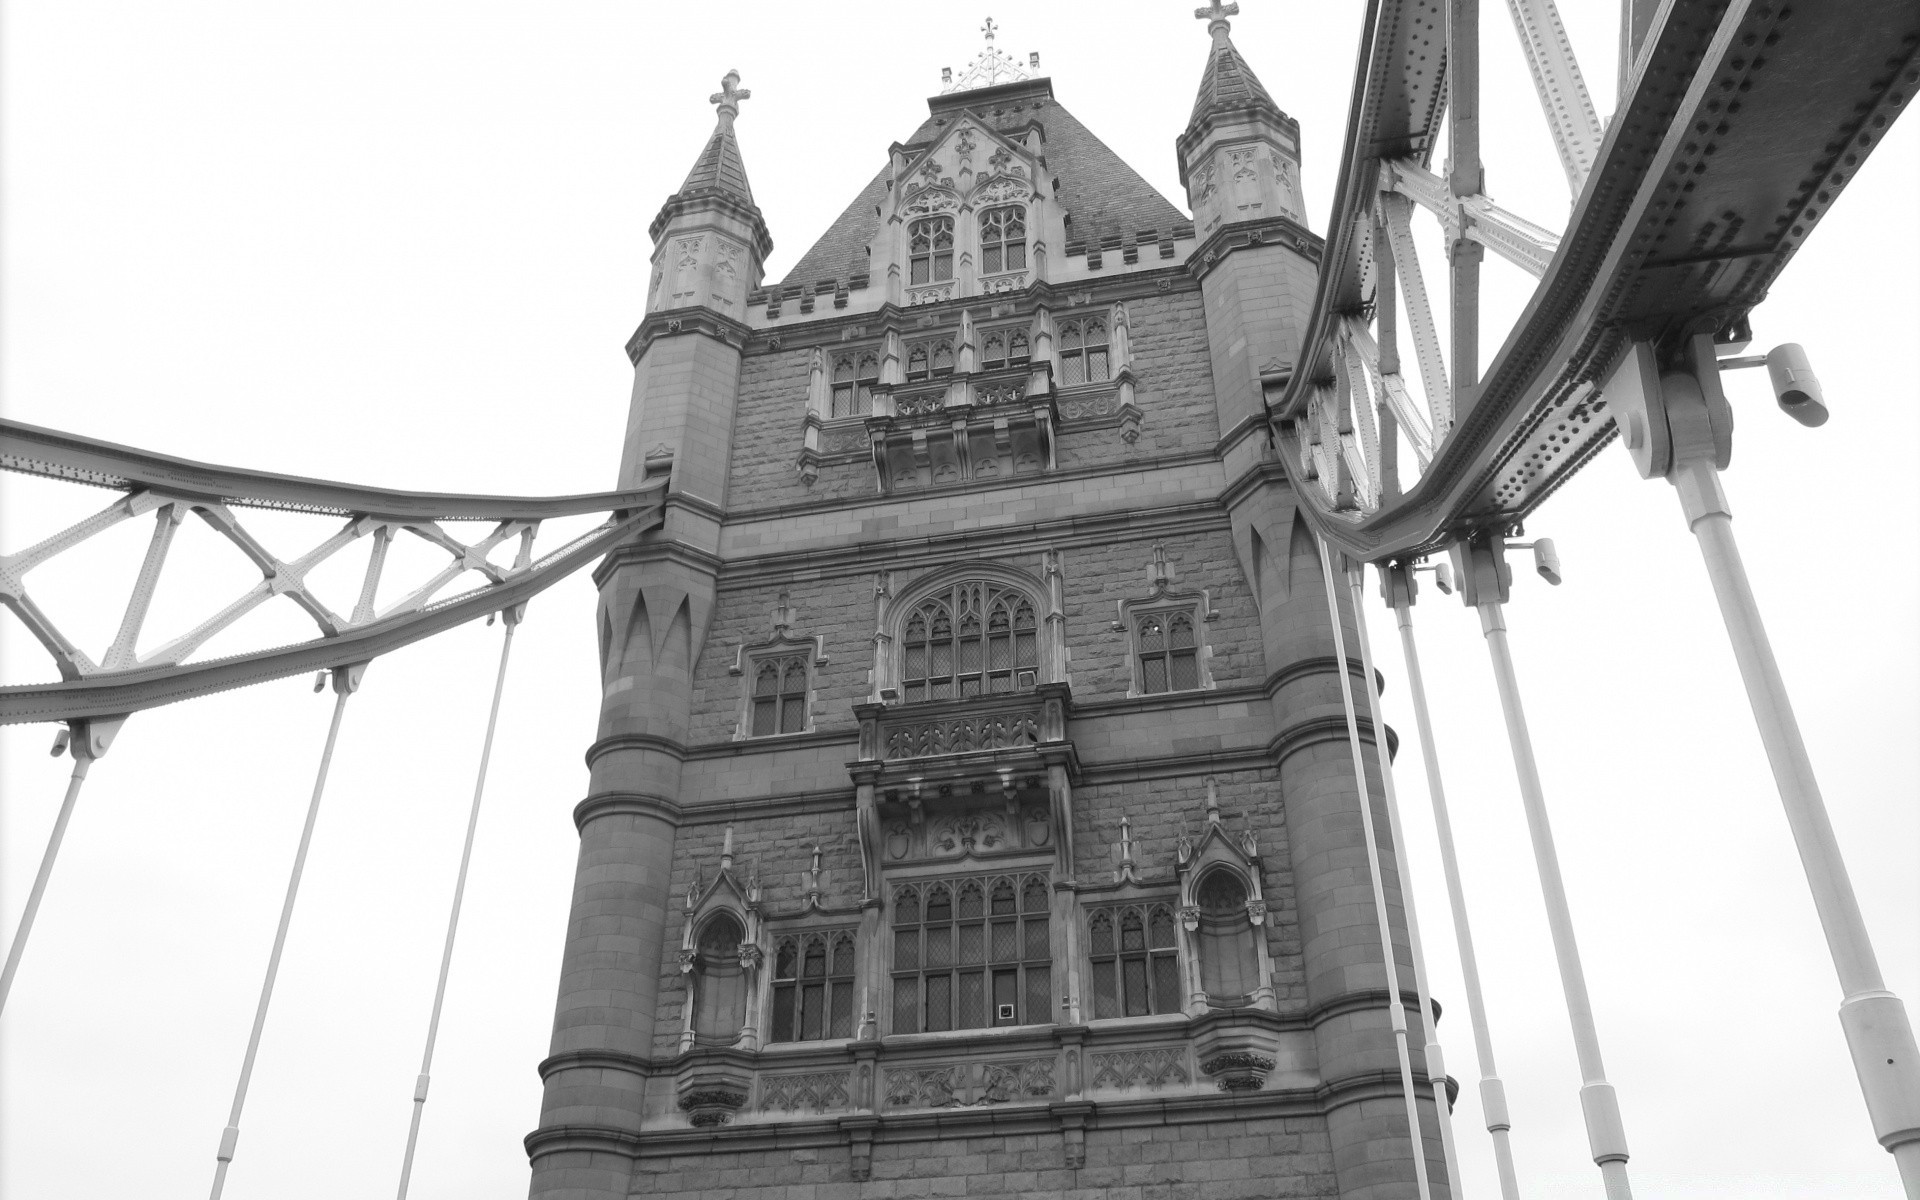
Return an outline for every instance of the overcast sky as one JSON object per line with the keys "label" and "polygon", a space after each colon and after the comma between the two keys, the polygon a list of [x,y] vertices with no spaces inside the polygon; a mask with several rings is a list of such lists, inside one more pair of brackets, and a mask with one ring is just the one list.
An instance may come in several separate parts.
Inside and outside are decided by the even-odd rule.
{"label": "overcast sky", "polygon": [[[776,280],[922,119],[941,67],[961,69],[988,10],[1002,21],[1001,47],[1040,53],[1059,100],[1183,209],[1172,142],[1184,125],[1208,44],[1190,3],[1023,6],[1026,12],[893,4],[7,3],[0,47],[0,383],[6,416],[196,459],[397,487],[550,494],[613,484],[631,369],[621,351],[643,309],[649,224],[712,124],[707,98],[729,67],[752,91],[739,141],[776,244]],[[1619,1089],[1639,1193],[1728,1199],[1852,1200],[1897,1191],[1891,1159],[1874,1145],[1834,1013],[1840,995],[1697,552],[1665,483],[1644,483],[1611,448],[1528,523],[1557,539],[1566,584],[1553,590],[1522,572],[1509,618],[1611,1077]],[[138,714],[88,781],[4,1022],[0,1187],[9,1196],[193,1195],[208,1183],[328,714],[304,679]],[[1833,419],[1811,432],[1780,416],[1756,371],[1731,380],[1739,424],[1728,485],[1736,526],[1890,985],[1912,1005],[1920,996],[1914,329],[1920,328],[1920,137],[1911,120],[1893,129],[1755,315],[1759,345],[1802,341],[1825,383]],[[396,1176],[500,630],[475,624],[379,661],[350,705],[231,1176],[228,1196],[298,1199],[381,1193]],[[412,1193],[421,1198],[521,1197],[536,1116],[596,705],[591,585],[583,575],[535,600],[517,644]],[[1527,1196],[1599,1195],[1576,1097],[1579,1080],[1483,646],[1473,614],[1429,591],[1415,609]],[[1234,38],[1277,101],[1302,122],[1309,215],[1325,231],[1362,5],[1246,0]],[[1388,708],[1406,746],[1398,776],[1470,1196],[1496,1195],[1441,879],[1387,614],[1371,615]],[[1485,6],[1488,190],[1503,204],[1557,228],[1567,193],[1500,5]],[[71,763],[47,757],[49,726],[0,729],[0,921],[6,938],[24,901]],[[147,534],[143,521],[32,577],[34,589],[91,650],[108,640]],[[204,526],[183,533],[150,629],[201,618],[252,581]],[[0,547],[13,551],[105,504],[107,493],[0,478]],[[1612,108],[1614,4],[1568,5],[1572,35],[1603,114]],[[1490,257],[1487,359],[1531,286]],[[309,635],[291,604],[233,631],[232,650]],[[0,617],[6,682],[50,674],[40,648]],[[325,523],[246,517],[287,558],[326,535]]]}

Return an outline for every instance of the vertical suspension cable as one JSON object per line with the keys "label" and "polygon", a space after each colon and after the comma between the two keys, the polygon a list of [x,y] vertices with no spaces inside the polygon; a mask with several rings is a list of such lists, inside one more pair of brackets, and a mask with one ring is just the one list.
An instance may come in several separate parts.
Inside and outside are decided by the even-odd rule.
{"label": "vertical suspension cable", "polygon": [[520,616],[517,606],[502,612],[505,628],[493,695],[465,835],[445,938],[420,1071],[416,1081],[409,1129],[397,1193],[398,1200],[406,1200],[429,1083],[430,1073],[457,930],[482,801],[513,638]]}
{"label": "vertical suspension cable", "polygon": [[51,836],[32,886],[14,938],[9,948],[4,968],[0,973],[0,1011],[4,1011],[5,1004],[50,877],[51,872],[92,759],[84,744],[86,731],[82,729],[77,732],[73,746],[75,762]]}
{"label": "vertical suspension cable", "polygon": [[1376,724],[1375,748],[1389,823],[1389,840],[1394,851],[1408,933],[1413,971],[1425,1042],[1423,1052],[1437,1116],[1450,1197],[1463,1197],[1446,1083],[1447,1077],[1434,1014],[1410,871],[1407,844],[1403,834],[1388,745],[1384,733],[1383,718],[1363,602],[1364,567],[1355,566],[1348,574],[1350,596],[1355,616],[1370,709]]}
{"label": "vertical suspension cable", "polygon": [[1483,1114],[1493,1143],[1502,1200],[1519,1200],[1519,1190],[1509,1137],[1510,1123],[1503,1084],[1497,1073],[1476,956],[1471,934],[1460,873],[1419,662],[1412,629],[1409,603],[1397,596],[1394,607],[1400,635],[1440,849],[1480,1073]]}
{"label": "vertical suspension cable", "polygon": [[1316,536],[1336,654],[1336,672],[1340,683],[1366,848],[1368,870],[1385,972],[1390,1026],[1396,1047],[1419,1200],[1431,1200],[1415,1082],[1412,1073],[1407,1025],[1402,1001],[1371,802],[1360,744],[1357,716],[1329,550],[1324,536]]}
{"label": "vertical suspension cable", "polygon": [[1544,906],[1570,1020],[1582,1082],[1580,1096],[1590,1149],[1601,1171],[1607,1200],[1631,1200],[1631,1190],[1626,1168],[1629,1155],[1615,1090],[1606,1078],[1591,1003],[1579,954],[1569,905],[1521,699],[1500,599],[1485,599],[1477,605],[1492,662],[1541,886]]}
{"label": "vertical suspension cable", "polygon": [[217,1164],[210,1195],[211,1200],[220,1200],[239,1134],[239,1126],[284,947],[346,702],[356,687],[364,664],[334,670],[333,679],[336,701],[289,880],[228,1121],[217,1152]]}

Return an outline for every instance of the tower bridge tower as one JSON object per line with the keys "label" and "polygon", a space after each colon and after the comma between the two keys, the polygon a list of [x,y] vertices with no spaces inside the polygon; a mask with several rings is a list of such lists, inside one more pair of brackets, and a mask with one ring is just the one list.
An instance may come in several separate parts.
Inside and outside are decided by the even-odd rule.
{"label": "tower bridge tower", "polygon": [[[580,852],[540,1122],[526,1142],[541,1200],[728,1194],[746,1200],[915,1194],[1411,1197],[1415,1179],[1321,561],[1267,440],[1264,398],[1287,381],[1312,301],[1321,245],[1302,215],[1298,124],[1284,114],[1230,39],[1231,5],[1213,4],[1197,103],[1176,147],[1191,220],[1106,147],[1030,69],[988,44],[780,284],[762,283],[771,243],[733,129],[746,93],[728,73],[712,138],[657,218],[645,316],[627,348],[636,370],[621,486],[672,466],[666,523],[607,559],[597,575],[604,700],[578,823]],[[1445,1193],[1430,1105],[1428,1171]],[[1384,888],[1399,902],[1390,847]]]}

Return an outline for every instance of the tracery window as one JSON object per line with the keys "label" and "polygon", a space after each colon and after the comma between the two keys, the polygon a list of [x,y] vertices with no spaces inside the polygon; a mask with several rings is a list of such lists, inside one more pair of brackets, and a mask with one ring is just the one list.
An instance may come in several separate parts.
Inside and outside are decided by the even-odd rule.
{"label": "tracery window", "polygon": [[986,331],[982,339],[982,368],[990,370],[1010,366],[1026,365],[1030,358],[1030,339],[1026,328],[1003,328]]}
{"label": "tracery window", "polygon": [[1038,873],[899,884],[893,889],[893,1034],[932,1031],[1053,1022],[1049,886],[1046,877]]}
{"label": "tracery window", "polygon": [[1254,929],[1247,908],[1247,888],[1239,876],[1230,869],[1216,868],[1202,880],[1194,896],[1199,912],[1199,936],[1202,985],[1212,1001],[1229,1007],[1249,1004],[1251,996],[1260,986],[1257,953],[1254,942]]}
{"label": "tracery window", "polygon": [[836,418],[868,415],[870,411],[871,392],[879,377],[879,361],[876,353],[869,351],[857,354],[849,353],[834,358],[830,417]]}
{"label": "tracery window", "polygon": [[1147,694],[1193,689],[1201,686],[1198,664],[1198,649],[1194,615],[1189,609],[1168,612],[1155,612],[1137,615],[1135,627],[1135,644],[1138,667],[1138,691]]}
{"label": "tracery window", "polygon": [[980,217],[980,232],[982,273],[987,274],[1023,269],[1026,265],[1026,233],[1024,208],[1016,205],[985,210]]}
{"label": "tracery window", "polygon": [[1178,964],[1176,925],[1170,903],[1149,903],[1093,909],[1088,918],[1088,941],[1096,1019],[1180,1012],[1184,1001]]}
{"label": "tracery window", "polygon": [[772,1041],[779,1042],[852,1037],[854,1024],[855,935],[849,930],[839,930],[786,935],[776,941],[772,989]]}
{"label": "tracery window", "polygon": [[739,957],[744,934],[741,924],[732,913],[723,911],[709,918],[700,930],[696,944],[693,1033],[697,1039],[730,1044],[737,1038],[745,1020],[746,998],[746,974]]}
{"label": "tracery window", "polygon": [[952,374],[955,360],[954,343],[951,337],[912,344],[908,349],[908,356],[905,378],[909,383]]}
{"label": "tracery window", "polygon": [[910,283],[916,285],[949,280],[953,277],[954,226],[952,216],[935,216],[913,221],[909,226],[909,243]]}
{"label": "tracery window", "polygon": [[901,682],[906,702],[973,697],[981,694],[1031,690],[1036,686],[1038,670],[1038,632],[1034,603],[1024,592],[1001,584],[974,580],[961,582],[919,602],[907,618],[902,637]]}
{"label": "tracery window", "polygon": [[1062,382],[1065,386],[1104,381],[1110,377],[1108,327],[1100,317],[1061,322],[1058,340]]}
{"label": "tracery window", "polygon": [[803,653],[763,657],[754,662],[751,677],[749,735],[756,737],[805,731],[807,722],[808,678],[808,656]]}

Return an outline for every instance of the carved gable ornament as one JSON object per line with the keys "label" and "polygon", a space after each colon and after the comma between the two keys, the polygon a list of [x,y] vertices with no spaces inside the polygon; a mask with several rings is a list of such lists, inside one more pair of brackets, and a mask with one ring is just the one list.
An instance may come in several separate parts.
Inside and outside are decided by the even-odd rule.
{"label": "carved gable ornament", "polygon": [[[1035,194],[1033,166],[1025,150],[976,120],[963,116],[917,159],[907,165],[898,177],[896,216],[906,219],[967,208],[1027,201]],[[987,150],[985,169],[976,174],[975,165],[980,150]]]}

